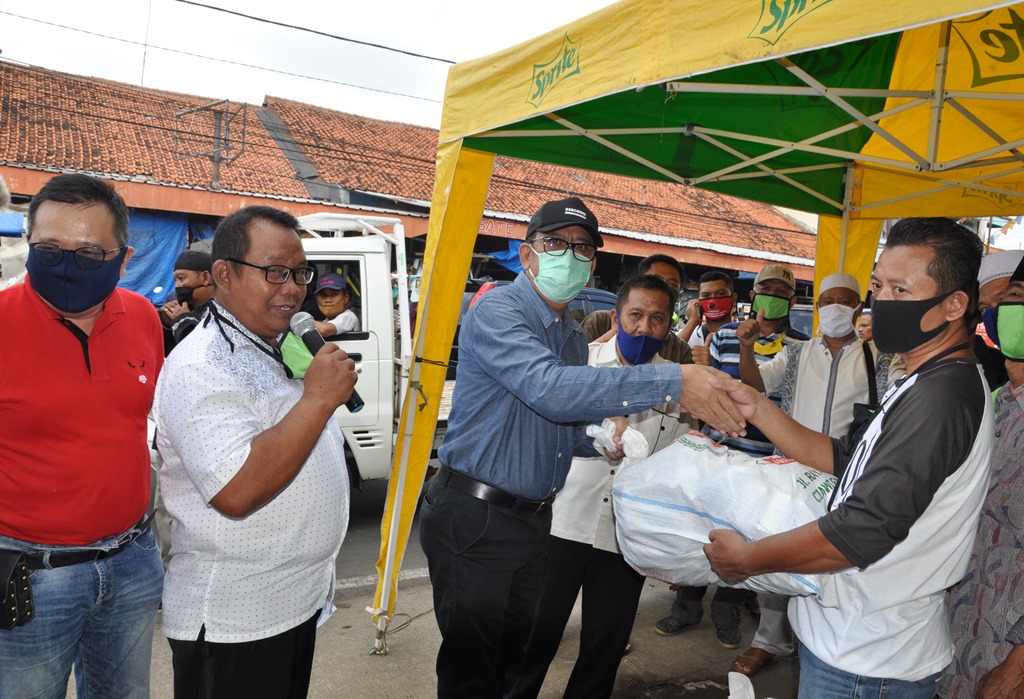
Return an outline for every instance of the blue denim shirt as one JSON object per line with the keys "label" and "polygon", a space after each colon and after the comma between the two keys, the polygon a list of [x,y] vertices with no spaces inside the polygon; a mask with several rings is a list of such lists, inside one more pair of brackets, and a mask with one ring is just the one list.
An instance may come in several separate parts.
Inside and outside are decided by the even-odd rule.
{"label": "blue denim shirt", "polygon": [[456,383],[447,431],[439,451],[441,464],[527,500],[547,499],[563,487],[573,455],[595,456],[591,441],[585,437],[585,425],[608,417],[636,412],[667,402],[678,401],[683,387],[679,365],[665,364],[616,368],[587,366],[588,351],[583,331],[567,312],[561,319],[537,292],[523,273],[511,284],[486,293],[465,316],[461,329]]}

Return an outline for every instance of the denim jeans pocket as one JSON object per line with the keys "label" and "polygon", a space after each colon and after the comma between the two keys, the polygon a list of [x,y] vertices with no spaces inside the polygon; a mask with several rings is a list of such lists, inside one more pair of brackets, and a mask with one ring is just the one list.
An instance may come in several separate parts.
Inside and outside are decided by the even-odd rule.
{"label": "denim jeans pocket", "polygon": [[153,533],[151,526],[147,526],[146,530],[141,533],[130,545],[138,548],[147,553],[153,552],[158,550],[159,546]]}
{"label": "denim jeans pocket", "polygon": [[937,684],[944,673],[940,671],[920,680],[913,682],[914,686],[921,688],[931,687]]}

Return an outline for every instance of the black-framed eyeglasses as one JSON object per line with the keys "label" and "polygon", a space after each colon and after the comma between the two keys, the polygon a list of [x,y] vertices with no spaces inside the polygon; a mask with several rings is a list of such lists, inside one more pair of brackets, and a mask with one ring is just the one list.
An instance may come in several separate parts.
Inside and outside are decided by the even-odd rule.
{"label": "black-framed eyeglasses", "polygon": [[100,268],[107,259],[107,256],[120,251],[124,246],[117,247],[110,249],[103,249],[98,246],[90,245],[71,250],[62,248],[56,244],[43,242],[28,243],[35,260],[43,266],[55,266],[61,263],[65,253],[71,253],[77,266],[84,270],[94,270]]}
{"label": "black-framed eyeglasses", "polygon": [[[592,261],[596,255],[597,249],[595,245],[588,243],[572,243],[563,239],[555,237],[542,237],[532,239],[529,243],[534,251],[539,252],[544,252],[552,255],[559,256],[563,255],[566,251],[571,249],[574,257],[581,261]],[[535,245],[538,243],[542,244],[540,249]]]}
{"label": "black-framed eyeglasses", "polygon": [[283,284],[287,282],[289,278],[294,278],[295,283],[299,285],[306,285],[310,283],[315,276],[316,270],[314,266],[306,266],[294,268],[289,268],[282,265],[274,265],[262,266],[231,258],[225,258],[227,261],[262,270],[264,271],[266,281],[275,284]]}

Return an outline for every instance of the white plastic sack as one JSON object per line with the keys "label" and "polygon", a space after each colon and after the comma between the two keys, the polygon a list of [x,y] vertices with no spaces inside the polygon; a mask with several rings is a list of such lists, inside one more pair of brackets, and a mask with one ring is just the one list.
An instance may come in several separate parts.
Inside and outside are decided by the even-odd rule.
{"label": "white plastic sack", "polygon": [[753,685],[751,681],[747,676],[737,672],[728,672],[728,678],[729,692],[728,699],[756,699]]}
{"label": "white plastic sack", "polygon": [[[612,492],[618,543],[627,561],[641,574],[671,583],[693,586],[722,583],[712,571],[702,549],[712,529],[732,529],[751,541],[801,526],[824,515],[837,479],[787,458],[758,459],[720,445],[702,434],[692,431],[654,455],[621,469],[614,479]],[[737,587],[787,595],[820,595],[824,575],[784,573],[774,573],[749,578]]]}

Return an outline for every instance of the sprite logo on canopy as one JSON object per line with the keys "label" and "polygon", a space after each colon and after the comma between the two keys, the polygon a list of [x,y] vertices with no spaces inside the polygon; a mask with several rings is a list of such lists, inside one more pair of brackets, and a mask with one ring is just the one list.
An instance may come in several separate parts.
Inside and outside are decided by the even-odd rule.
{"label": "sprite logo on canopy", "polygon": [[533,65],[533,75],[530,86],[530,94],[527,102],[538,108],[554,87],[569,77],[580,73],[580,53],[581,39],[573,41],[566,34],[562,44],[556,56],[546,63]]}
{"label": "sprite logo on canopy", "polygon": [[978,87],[990,84],[1024,77],[1024,20],[1012,7],[1002,11],[987,12],[977,16],[953,22],[952,29],[963,42],[970,56],[973,68],[972,87]]}
{"label": "sprite logo on canopy", "polygon": [[757,24],[748,37],[763,40],[773,45],[797,22],[819,8],[831,2],[831,0],[762,0],[761,14]]}

